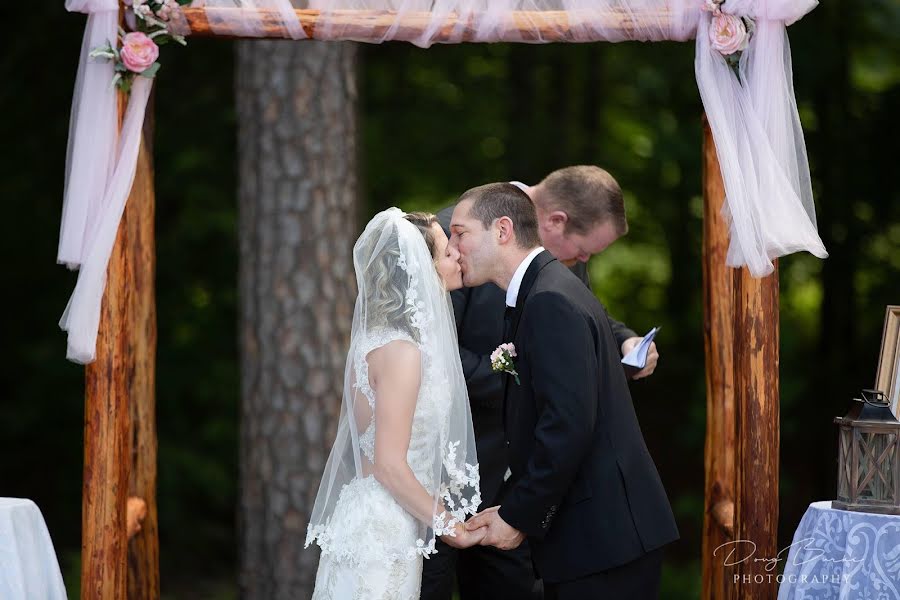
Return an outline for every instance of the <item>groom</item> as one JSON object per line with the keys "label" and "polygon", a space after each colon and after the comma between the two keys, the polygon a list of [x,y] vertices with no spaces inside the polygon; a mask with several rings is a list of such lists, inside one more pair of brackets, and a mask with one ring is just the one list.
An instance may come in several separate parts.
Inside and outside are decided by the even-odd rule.
{"label": "groom", "polygon": [[655,598],[658,592],[663,546],[678,537],[673,515],[653,462],[647,450],[635,416],[617,344],[604,309],[582,282],[540,245],[534,206],[525,193],[512,184],[483,185],[462,195],[451,217],[451,243],[460,250],[464,284],[469,288],[491,281],[506,291],[505,342],[514,342],[517,352],[515,366],[520,384],[506,376],[503,416],[510,462],[510,486],[501,506],[489,508],[468,522],[470,528],[488,528],[484,543],[506,550],[516,548],[528,537],[536,572],[543,579],[546,600],[596,598]]}
{"label": "groom", "polygon": [[[580,165],[555,170],[533,187],[512,181],[530,197],[535,207],[541,244],[572,271],[590,289],[586,262],[590,255],[600,253],[628,230],[622,190],[611,174],[597,166]],[[492,283],[451,292],[457,324],[461,357],[467,382],[481,475],[481,489],[484,506],[500,504],[509,482],[507,450],[502,417],[504,378],[490,369],[490,354],[503,340],[503,319],[505,292]],[[446,545],[438,538],[438,553],[424,564],[421,600],[451,600],[453,579],[458,580],[460,600],[539,600],[543,597],[541,583],[535,579],[527,542],[512,551],[502,551],[490,546],[478,546],[460,551]],[[637,333],[610,317],[610,325],[623,356],[641,340]],[[632,378],[642,378],[654,372],[659,356],[655,344],[651,344],[647,367]],[[448,237],[454,204],[440,211],[437,218]]]}

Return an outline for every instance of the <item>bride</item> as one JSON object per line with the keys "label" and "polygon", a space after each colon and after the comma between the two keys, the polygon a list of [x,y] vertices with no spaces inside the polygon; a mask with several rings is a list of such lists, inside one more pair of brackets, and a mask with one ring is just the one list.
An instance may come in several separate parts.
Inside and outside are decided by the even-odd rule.
{"label": "bride", "polygon": [[354,260],[358,289],[345,374],[342,408],[335,442],[322,478],[308,530],[306,547],[314,541],[322,548],[313,599],[379,599],[418,600],[423,558],[435,552],[435,535],[454,547],[467,547],[480,542],[485,530],[467,532],[464,523],[467,514],[475,514],[480,503],[479,475],[468,399],[459,357],[454,316],[448,291],[463,286],[458,256],[434,216],[391,208],[374,216],[354,246]]}

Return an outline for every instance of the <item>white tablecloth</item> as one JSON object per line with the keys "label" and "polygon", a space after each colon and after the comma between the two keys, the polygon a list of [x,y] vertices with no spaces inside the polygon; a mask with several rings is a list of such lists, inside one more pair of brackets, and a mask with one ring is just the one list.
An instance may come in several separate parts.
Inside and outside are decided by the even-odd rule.
{"label": "white tablecloth", "polygon": [[833,509],[830,501],[811,503],[795,533],[786,564],[777,600],[900,600],[900,516],[848,511]]}
{"label": "white tablecloth", "polygon": [[0,498],[0,600],[66,600],[66,593],[57,559],[50,536],[40,510],[32,501],[26,499]]}

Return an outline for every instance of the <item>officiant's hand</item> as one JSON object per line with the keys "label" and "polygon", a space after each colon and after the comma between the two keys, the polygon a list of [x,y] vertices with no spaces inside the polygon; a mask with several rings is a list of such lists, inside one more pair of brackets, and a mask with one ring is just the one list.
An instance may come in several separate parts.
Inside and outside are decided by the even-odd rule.
{"label": "officiant's hand", "polygon": [[465,549],[481,543],[487,532],[487,527],[475,529],[470,531],[465,523],[458,523],[455,528],[455,536],[445,535],[440,539],[450,546],[459,549]]}
{"label": "officiant's hand", "polygon": [[[645,368],[633,375],[632,379],[636,380],[651,375],[654,371],[657,365],[659,358],[659,354],[655,342],[651,342],[648,352],[646,364]],[[642,337],[632,337],[625,340],[622,344],[621,348],[622,356],[626,355],[642,341]]]}
{"label": "officiant's hand", "polygon": [[478,513],[465,524],[470,531],[477,530],[486,530],[486,534],[480,543],[484,545],[490,545],[502,550],[511,550],[517,548],[525,540],[525,535],[505,522],[499,515],[499,506],[495,506]]}

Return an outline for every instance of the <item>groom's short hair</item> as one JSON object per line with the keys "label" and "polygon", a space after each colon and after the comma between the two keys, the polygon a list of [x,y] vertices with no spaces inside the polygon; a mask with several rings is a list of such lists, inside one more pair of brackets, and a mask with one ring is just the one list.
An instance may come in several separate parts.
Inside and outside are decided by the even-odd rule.
{"label": "groom's short hair", "polygon": [[512,222],[517,244],[520,248],[529,249],[540,245],[537,217],[534,205],[528,195],[516,186],[509,183],[492,183],[473,188],[467,191],[460,197],[458,202],[474,200],[469,210],[469,215],[480,222],[486,230],[492,225],[495,220],[505,216],[509,218]]}
{"label": "groom's short hair", "polygon": [[579,234],[586,234],[596,226],[610,222],[619,236],[625,235],[628,230],[622,189],[612,175],[600,167],[589,165],[580,165],[559,169],[551,173],[536,186],[534,201],[546,212],[561,211],[567,214],[566,230]]}

